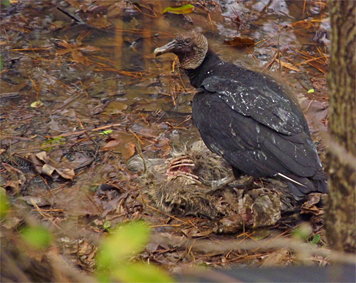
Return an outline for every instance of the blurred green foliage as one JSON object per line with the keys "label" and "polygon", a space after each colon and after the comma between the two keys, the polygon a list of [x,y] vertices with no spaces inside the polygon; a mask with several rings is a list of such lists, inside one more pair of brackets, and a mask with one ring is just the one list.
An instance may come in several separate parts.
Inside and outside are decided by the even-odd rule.
{"label": "blurred green foliage", "polygon": [[97,262],[97,277],[100,282],[110,282],[110,279],[118,280],[121,282],[173,282],[173,279],[162,270],[155,266],[146,264],[141,262],[130,262],[130,258],[134,258],[139,253],[144,250],[145,246],[149,241],[150,234],[150,230],[147,224],[141,221],[137,221],[122,225],[112,230],[112,232],[102,241],[101,246],[96,258]]}
{"label": "blurred green foliage", "polygon": [[315,234],[311,240],[310,239],[310,243],[314,244],[318,244],[319,243],[321,238],[320,234]]}
{"label": "blurred green foliage", "polygon": [[321,234],[313,234],[313,232],[312,228],[309,223],[302,223],[301,225],[292,231],[292,234],[293,238],[311,243],[312,244],[317,244],[319,243],[321,238],[320,235]]}
{"label": "blurred green foliage", "polygon": [[10,207],[9,202],[4,189],[1,186],[0,191],[0,219],[3,219],[5,216]]}
{"label": "blurred green foliage", "polygon": [[296,239],[305,241],[306,240],[310,237],[312,233],[312,229],[309,223],[302,223],[302,224],[295,228],[292,232],[292,237]]}
{"label": "blurred green foliage", "polygon": [[0,0],[0,4],[4,6],[8,6],[11,5],[10,0]]}
{"label": "blurred green foliage", "polygon": [[50,232],[44,227],[39,225],[40,226],[32,226],[26,227],[22,229],[21,234],[25,242],[26,242],[35,248],[40,249],[48,247],[51,242],[52,236]]}

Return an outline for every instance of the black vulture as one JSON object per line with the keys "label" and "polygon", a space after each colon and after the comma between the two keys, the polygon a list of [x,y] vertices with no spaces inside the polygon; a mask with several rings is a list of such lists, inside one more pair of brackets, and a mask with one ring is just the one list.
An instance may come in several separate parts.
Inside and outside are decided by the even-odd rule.
{"label": "black vulture", "polygon": [[236,178],[245,173],[257,178],[270,177],[284,179],[294,197],[299,199],[312,192],[326,193],[327,189],[327,177],[323,169],[314,144],[311,138],[307,122],[297,101],[275,81],[270,77],[221,60],[213,51],[208,48],[208,42],[205,36],[198,32],[192,31],[185,34],[179,34],[170,42],[162,47],[156,48],[154,52],[156,56],[166,53],[173,53],[177,55],[181,65],[185,70],[192,86],[198,89],[193,99],[192,109],[193,121],[200,133],[203,140],[209,149],[221,156],[231,164]]}

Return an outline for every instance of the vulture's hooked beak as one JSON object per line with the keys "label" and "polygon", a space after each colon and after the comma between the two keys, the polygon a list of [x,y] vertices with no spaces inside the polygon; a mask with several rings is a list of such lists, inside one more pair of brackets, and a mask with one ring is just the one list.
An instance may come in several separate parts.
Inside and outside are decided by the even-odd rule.
{"label": "vulture's hooked beak", "polygon": [[174,49],[176,46],[176,42],[177,44],[176,40],[172,40],[172,41],[161,47],[159,47],[154,50],[154,54],[156,57],[166,53],[171,53]]}

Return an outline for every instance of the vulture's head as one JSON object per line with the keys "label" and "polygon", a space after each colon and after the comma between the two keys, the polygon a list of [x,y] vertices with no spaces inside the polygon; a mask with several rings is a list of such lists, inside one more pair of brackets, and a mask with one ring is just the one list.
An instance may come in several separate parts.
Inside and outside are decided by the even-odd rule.
{"label": "vulture's head", "polygon": [[178,56],[181,66],[185,69],[195,69],[200,66],[204,59],[207,53],[208,49],[208,42],[205,36],[195,31],[191,31],[184,34],[180,34],[175,37],[172,41],[161,47],[155,49],[154,52],[155,56],[159,56],[166,53],[173,53]]}

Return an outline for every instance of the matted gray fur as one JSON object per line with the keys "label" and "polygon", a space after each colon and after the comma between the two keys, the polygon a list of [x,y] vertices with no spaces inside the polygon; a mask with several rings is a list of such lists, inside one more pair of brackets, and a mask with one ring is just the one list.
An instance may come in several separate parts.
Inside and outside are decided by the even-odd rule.
{"label": "matted gray fur", "polygon": [[[275,180],[270,180],[266,183],[255,184],[253,188],[244,193],[243,190],[235,188],[231,185],[212,192],[208,192],[211,188],[203,184],[200,180],[211,181],[226,177],[232,174],[231,166],[222,158],[209,150],[201,140],[190,145],[186,145],[182,149],[173,151],[171,157],[167,159],[150,158],[144,157],[144,163],[141,155],[136,155],[128,161],[128,169],[136,173],[141,172],[141,181],[145,183],[144,191],[150,198],[153,205],[164,212],[177,216],[186,216],[190,215],[215,219],[228,219],[229,225],[234,221],[234,230],[242,228],[242,226],[254,228],[275,224],[281,217],[281,211],[293,210],[295,202],[286,190],[281,190],[281,186],[287,188],[284,184]],[[222,220],[217,232],[224,232],[224,222]],[[147,170],[143,172],[145,163]],[[273,188],[278,186],[277,190]]]}

